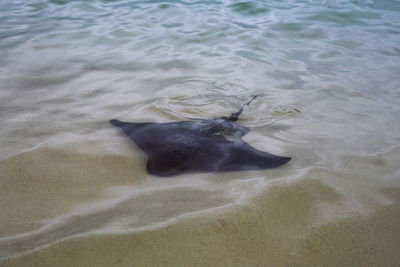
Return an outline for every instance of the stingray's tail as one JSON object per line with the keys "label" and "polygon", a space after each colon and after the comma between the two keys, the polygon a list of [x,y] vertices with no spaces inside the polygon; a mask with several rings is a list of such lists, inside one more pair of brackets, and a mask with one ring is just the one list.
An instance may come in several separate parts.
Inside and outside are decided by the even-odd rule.
{"label": "stingray's tail", "polygon": [[263,93],[255,95],[251,98],[251,100],[246,103],[240,108],[238,112],[234,113],[232,113],[228,119],[230,121],[237,121],[240,115],[243,111],[243,108],[248,105],[256,98],[259,96],[263,95]]}

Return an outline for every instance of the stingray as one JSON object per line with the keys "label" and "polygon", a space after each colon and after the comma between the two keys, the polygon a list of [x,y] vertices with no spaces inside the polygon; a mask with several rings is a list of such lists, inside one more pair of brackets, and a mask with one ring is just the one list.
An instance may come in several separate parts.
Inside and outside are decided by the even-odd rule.
{"label": "stingray", "polygon": [[163,123],[135,123],[125,122],[114,119],[109,122],[120,129],[148,156],[147,167],[147,171],[152,175],[163,177],[178,175],[183,173],[196,172],[219,172],[253,170],[259,170],[278,167],[288,162],[292,158],[286,157],[282,157],[258,150],[254,148],[240,138],[250,131],[248,128],[236,123],[245,106],[249,105],[259,95],[255,95],[235,113],[233,113],[228,117],[209,119],[195,119],[188,121],[183,121]]}

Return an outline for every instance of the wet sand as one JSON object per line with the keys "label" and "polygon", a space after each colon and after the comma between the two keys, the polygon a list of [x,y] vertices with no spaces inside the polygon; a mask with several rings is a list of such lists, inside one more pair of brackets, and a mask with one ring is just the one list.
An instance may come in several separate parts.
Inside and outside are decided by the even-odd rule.
{"label": "wet sand", "polygon": [[76,152],[76,147],[68,151],[65,147],[61,149],[54,148],[35,150],[23,153],[0,162],[0,188],[2,216],[0,216],[0,238],[10,235],[32,231],[43,225],[45,221],[69,212],[79,204],[103,198],[107,198],[105,189],[112,186],[133,185],[143,182],[145,175],[141,176],[139,170],[144,168],[140,157],[136,157],[137,161],[132,161],[132,157],[121,155],[104,154],[100,155]]}
{"label": "wet sand", "polygon": [[400,244],[397,237],[400,233],[400,187],[382,189],[381,193],[393,202],[390,204],[376,207],[367,214],[353,214],[342,219],[321,222],[321,207],[340,205],[343,200],[342,196],[330,187],[315,179],[309,177],[301,181],[273,186],[248,204],[230,209],[221,214],[207,214],[184,220],[159,229],[120,235],[99,235],[70,239],[33,253],[0,262],[0,266],[256,266],[299,265],[306,266],[315,265],[358,266],[394,266],[400,262]]}
{"label": "wet sand", "polygon": [[[343,155],[332,162],[299,171],[305,163],[298,160],[284,168],[266,171],[259,178],[245,178],[250,172],[232,172],[212,175],[192,175],[163,179],[148,176],[144,170],[145,158],[139,154],[129,154],[129,147],[120,150],[128,154],[99,153],[81,144],[52,148],[42,148],[22,153],[1,162],[1,205],[3,214],[1,220],[0,256],[7,258],[0,261],[0,266],[272,266],[292,265],[393,266],[400,262],[398,237],[400,233],[400,188],[397,163],[400,156],[400,148],[395,147],[384,152],[366,155]],[[261,173],[251,172],[254,177]]]}

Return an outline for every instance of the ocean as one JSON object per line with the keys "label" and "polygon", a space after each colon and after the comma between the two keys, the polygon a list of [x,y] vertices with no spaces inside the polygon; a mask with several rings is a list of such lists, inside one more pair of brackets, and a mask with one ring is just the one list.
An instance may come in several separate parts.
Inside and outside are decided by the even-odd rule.
{"label": "ocean", "polygon": [[[255,1],[99,0],[1,0],[0,5],[0,258],[6,264],[32,257],[45,259],[36,266],[42,266],[52,258],[61,260],[52,249],[67,251],[66,246],[83,239],[157,233],[185,223],[229,213],[235,219],[234,209],[241,211],[254,208],[259,198],[271,198],[281,186],[309,190],[297,185],[313,181],[313,187],[315,215],[304,223],[308,229],[360,217],[366,218],[400,202],[392,192],[400,187],[400,0]],[[258,171],[185,174],[165,179],[152,176],[146,172],[146,158],[141,151],[109,123],[110,118],[133,122],[168,122],[223,117],[235,112],[255,94],[263,94],[245,108],[238,122],[251,130],[243,139],[258,149],[282,156],[293,157],[288,164],[276,169]],[[248,265],[263,265],[263,261],[249,261],[255,257],[249,250],[238,252]],[[304,242],[309,233],[303,229],[293,233]],[[335,195],[334,200],[323,200],[325,189]],[[387,218],[399,222],[399,213],[389,212]],[[391,264],[391,256],[385,255],[383,265]],[[173,257],[162,265],[175,265]],[[298,250],[298,246],[286,248],[292,253]],[[381,242],[389,242],[391,234]],[[246,236],[246,226],[240,226]],[[290,206],[295,210],[297,201]],[[192,264],[203,265],[201,260]]]}

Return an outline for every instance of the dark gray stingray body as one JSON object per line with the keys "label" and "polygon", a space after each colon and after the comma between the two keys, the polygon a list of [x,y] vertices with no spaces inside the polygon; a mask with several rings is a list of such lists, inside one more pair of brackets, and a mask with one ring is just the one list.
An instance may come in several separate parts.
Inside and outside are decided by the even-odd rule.
{"label": "dark gray stingray body", "polygon": [[250,130],[234,122],[242,111],[232,114],[230,118],[225,118],[164,123],[134,123],[124,122],[117,120],[111,120],[110,123],[122,129],[123,132],[129,136],[131,140],[147,154],[148,158],[147,167],[147,171],[151,174],[158,176],[171,176],[180,174],[186,172],[212,172],[227,171],[250,170],[257,170],[277,167],[286,163],[291,159],[287,157],[281,157],[257,150],[249,145],[240,138]]}

